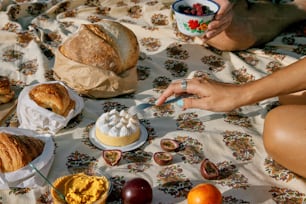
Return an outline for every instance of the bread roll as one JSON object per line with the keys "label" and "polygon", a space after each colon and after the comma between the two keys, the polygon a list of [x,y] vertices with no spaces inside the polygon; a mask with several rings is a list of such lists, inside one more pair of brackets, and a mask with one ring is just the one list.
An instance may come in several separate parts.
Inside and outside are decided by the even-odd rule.
{"label": "bread roll", "polygon": [[13,99],[14,95],[15,94],[13,90],[11,90],[10,83],[8,77],[4,76],[0,76],[0,104],[7,103]]}
{"label": "bread roll", "polygon": [[3,173],[15,171],[27,165],[42,153],[44,148],[44,142],[37,138],[26,136],[18,136],[2,132],[0,132],[0,171]]}
{"label": "bread roll", "polygon": [[104,20],[96,24],[85,24],[81,25],[79,31],[68,39],[59,47],[59,51],[66,57],[74,61],[91,66],[112,71],[117,74],[119,74],[133,67],[137,64],[139,53],[139,45],[135,34],[129,29],[123,25],[117,22],[108,20]]}
{"label": "bread roll", "polygon": [[75,101],[71,99],[67,90],[64,86],[59,83],[52,83],[48,84],[40,84],[31,89],[29,93],[30,98],[38,105],[49,110],[54,112],[55,113],[63,116],[67,116],[71,109],[75,108]]}

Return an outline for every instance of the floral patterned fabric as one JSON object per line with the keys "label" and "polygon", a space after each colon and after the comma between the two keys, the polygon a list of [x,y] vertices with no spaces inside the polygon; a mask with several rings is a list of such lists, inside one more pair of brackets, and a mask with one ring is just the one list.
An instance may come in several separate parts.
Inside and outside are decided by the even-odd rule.
{"label": "floral patterned fabric", "polygon": [[[120,190],[127,179],[137,176],[148,178],[153,188],[153,204],[187,203],[186,198],[188,191],[197,184],[204,182],[214,183],[223,193],[223,203],[306,203],[306,180],[286,169],[274,161],[266,154],[262,140],[262,131],[265,114],[277,105],[277,99],[273,98],[259,103],[237,109],[229,113],[215,113],[194,109],[183,111],[174,104],[149,108],[140,120],[148,132],[148,138],[144,145],[137,149],[125,152],[119,164],[110,168],[101,157],[101,150],[94,146],[89,139],[90,131],[99,115],[114,108],[121,110],[144,101],[153,102],[172,80],[195,77],[204,77],[226,82],[240,84],[261,78],[305,56],[306,52],[306,22],[295,25],[261,48],[254,48],[237,52],[224,52],[202,44],[199,39],[180,34],[171,15],[170,8],[172,1],[162,0],[129,0],[125,1],[115,0],[82,0],[64,1],[54,0],[44,1],[18,0],[14,1],[2,0],[0,4],[0,75],[8,76],[14,88],[20,90],[29,84],[54,80],[52,71],[56,48],[83,23],[96,23],[105,18],[115,20],[125,25],[135,32],[139,42],[141,53],[137,66],[138,76],[138,89],[136,93],[115,98],[96,100],[85,98],[85,109],[57,134],[52,136],[56,144],[55,159],[48,177],[52,181],[61,176],[84,169],[98,168],[110,175],[113,185],[113,189],[107,203],[120,203]],[[25,188],[14,188],[0,192],[0,203],[53,203],[47,183],[44,187],[35,189]],[[173,153],[174,160],[171,165],[160,166],[155,163],[151,155],[158,151],[162,151],[159,143],[162,138],[171,138],[180,142],[179,151]],[[215,163],[220,171],[219,177],[214,180],[207,180],[202,177],[199,170],[201,162],[206,158]],[[6,118],[1,126],[18,127],[18,118],[14,112]]]}

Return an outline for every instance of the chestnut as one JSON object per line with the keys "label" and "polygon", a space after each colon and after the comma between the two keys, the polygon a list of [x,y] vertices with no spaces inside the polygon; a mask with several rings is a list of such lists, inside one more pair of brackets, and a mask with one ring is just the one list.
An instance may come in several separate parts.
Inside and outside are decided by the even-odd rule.
{"label": "chestnut", "polygon": [[219,170],[215,164],[208,159],[206,159],[208,158],[204,159],[201,163],[200,171],[202,176],[206,179],[210,180],[217,179],[219,176]]}
{"label": "chestnut", "polygon": [[176,140],[172,139],[168,139],[164,138],[166,139],[161,139],[160,144],[161,148],[165,151],[170,152],[175,151],[179,148],[179,144]]}
{"label": "chestnut", "polygon": [[111,150],[104,150],[102,151],[102,155],[106,163],[111,166],[117,165],[121,159],[122,155],[122,151],[121,150],[113,149]]}
{"label": "chestnut", "polygon": [[168,165],[172,163],[173,157],[170,153],[166,152],[155,152],[153,156],[154,161],[158,164],[161,165]]}
{"label": "chestnut", "polygon": [[150,204],[152,203],[153,195],[153,191],[151,186],[148,181],[143,178],[139,177],[137,177],[129,180],[124,184],[121,193],[123,204]]}

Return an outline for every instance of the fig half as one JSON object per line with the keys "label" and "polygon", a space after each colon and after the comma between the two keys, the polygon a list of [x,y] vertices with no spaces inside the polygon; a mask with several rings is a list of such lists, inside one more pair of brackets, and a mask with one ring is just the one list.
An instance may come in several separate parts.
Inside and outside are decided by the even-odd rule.
{"label": "fig half", "polygon": [[161,139],[160,144],[161,148],[165,151],[169,152],[176,151],[179,147],[179,143],[173,139]]}
{"label": "fig half", "polygon": [[200,171],[202,176],[206,179],[210,180],[217,179],[219,176],[219,170],[215,164],[208,159],[204,159],[201,164]]}
{"label": "fig half", "polygon": [[113,166],[117,165],[120,161],[122,156],[122,151],[120,150],[116,150],[116,149],[114,150],[104,150],[102,151],[102,155],[105,161],[108,165]]}
{"label": "fig half", "polygon": [[160,165],[168,165],[172,163],[173,157],[170,153],[166,152],[155,152],[153,156],[155,162]]}

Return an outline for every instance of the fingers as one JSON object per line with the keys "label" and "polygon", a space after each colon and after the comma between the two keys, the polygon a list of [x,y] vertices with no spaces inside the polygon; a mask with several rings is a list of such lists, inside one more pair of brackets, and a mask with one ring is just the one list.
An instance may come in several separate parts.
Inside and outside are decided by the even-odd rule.
{"label": "fingers", "polygon": [[233,18],[233,14],[232,10],[233,4],[232,4],[228,1],[222,1],[224,2],[220,3],[220,9],[215,18],[208,26],[208,29],[206,33],[203,37],[203,40],[204,42],[216,36],[225,30],[229,27],[231,23]]}
{"label": "fingers", "polygon": [[228,1],[223,2],[225,1],[221,2],[223,3],[219,3],[220,5],[220,9],[215,17],[216,20],[219,20],[226,17],[228,14],[229,13],[232,11],[233,5],[233,4]]}
{"label": "fingers", "polygon": [[191,79],[187,80],[188,79],[179,80],[172,82],[167,88],[161,95],[156,102],[155,105],[162,105],[167,99],[169,97],[173,95],[182,95],[188,93],[186,94],[191,95],[193,96],[184,97],[177,101],[176,104],[182,108],[183,110],[191,108],[196,108],[200,109],[211,110],[213,107],[212,103],[210,90],[212,89],[210,83],[210,82],[205,79],[199,78],[193,78],[195,79]]}
{"label": "fingers", "polygon": [[172,82],[162,94],[156,102],[156,105],[162,105],[167,99],[168,98],[173,95],[180,95],[187,92],[188,94],[189,85],[189,81],[185,79],[183,80],[177,80]]}
{"label": "fingers", "polygon": [[199,90],[199,85],[201,82],[200,80],[196,79],[188,80],[190,79],[184,79],[182,80],[177,80],[172,82],[162,94],[158,99],[155,104],[158,105],[162,105],[167,99],[168,98],[173,95],[181,95],[187,93],[193,95],[199,95],[200,89]]}
{"label": "fingers", "polygon": [[216,20],[210,23],[209,26],[209,27],[205,35],[204,37],[203,35],[203,40],[206,41],[216,36],[225,30],[226,30],[226,29],[231,23],[231,18],[228,18],[224,21],[216,21]]}
{"label": "fingers", "polygon": [[205,101],[205,98],[201,97],[203,98],[185,98],[180,100],[180,102],[176,103],[184,110],[192,108],[203,109],[207,109]]}

